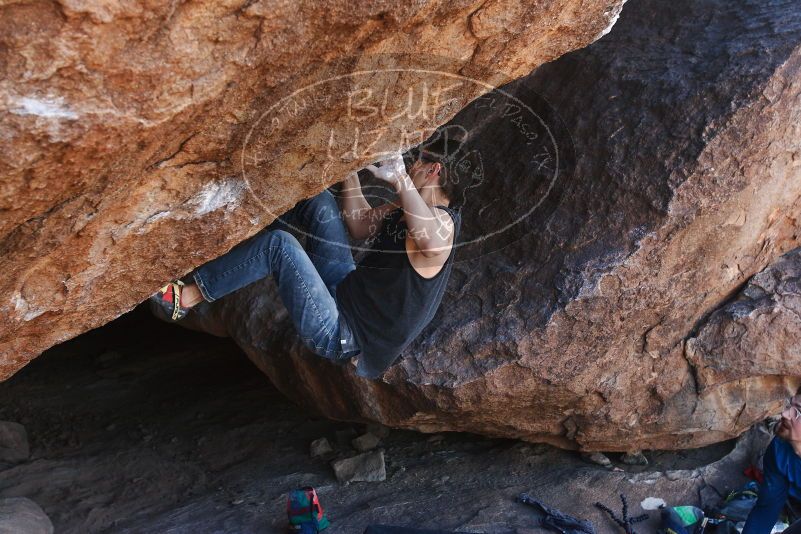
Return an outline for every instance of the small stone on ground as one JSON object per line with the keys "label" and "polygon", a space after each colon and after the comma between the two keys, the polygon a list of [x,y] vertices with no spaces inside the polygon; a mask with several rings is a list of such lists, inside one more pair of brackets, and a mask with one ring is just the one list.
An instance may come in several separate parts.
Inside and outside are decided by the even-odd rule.
{"label": "small stone on ground", "polygon": [[668,506],[664,499],[656,497],[648,497],[641,501],[640,505],[643,510],[649,511],[654,510],[658,510],[663,507]]}
{"label": "small stone on ground", "polygon": [[324,456],[333,452],[333,449],[328,440],[328,439],[323,437],[316,440],[311,443],[310,449],[310,453],[311,457],[319,457]]}
{"label": "small stone on ground", "polygon": [[362,481],[373,482],[386,480],[386,471],[383,451],[374,451],[343,459],[332,462],[332,466],[338,481],[343,483]]}
{"label": "small stone on ground", "polygon": [[385,439],[389,436],[390,432],[390,428],[378,423],[369,423],[367,426],[367,432],[371,433],[381,439]]}
{"label": "small stone on ground", "polygon": [[582,453],[582,457],[585,461],[606,467],[611,467],[612,464],[610,459],[604,454],[600,452],[595,452],[591,453]]}
{"label": "small stone on ground", "polygon": [[648,461],[644,454],[640,451],[636,451],[634,452],[630,452],[625,454],[621,457],[621,461],[625,464],[630,465],[639,465],[643,466],[648,465]]}
{"label": "small stone on ground", "polygon": [[364,452],[374,449],[379,443],[379,438],[371,433],[367,433],[352,440],[351,444],[357,451]]}

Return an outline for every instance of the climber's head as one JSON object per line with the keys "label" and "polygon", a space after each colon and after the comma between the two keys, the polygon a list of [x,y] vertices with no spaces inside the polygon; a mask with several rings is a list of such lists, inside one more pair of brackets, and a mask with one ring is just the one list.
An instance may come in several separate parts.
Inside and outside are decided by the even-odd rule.
{"label": "climber's head", "polygon": [[418,191],[430,187],[442,187],[442,182],[446,172],[441,162],[436,159],[425,157],[420,153],[409,169],[408,173]]}
{"label": "climber's head", "polygon": [[409,170],[409,174],[415,186],[420,190],[424,187],[439,187],[451,206],[460,206],[464,204],[466,190],[476,183],[476,172],[477,166],[474,158],[462,151],[463,139],[450,137],[439,133],[424,143],[416,150],[417,158]]}
{"label": "climber's head", "polygon": [[776,434],[781,438],[787,441],[796,441],[801,442],[801,394],[801,390],[793,397],[789,398],[781,414],[781,418],[776,430]]}

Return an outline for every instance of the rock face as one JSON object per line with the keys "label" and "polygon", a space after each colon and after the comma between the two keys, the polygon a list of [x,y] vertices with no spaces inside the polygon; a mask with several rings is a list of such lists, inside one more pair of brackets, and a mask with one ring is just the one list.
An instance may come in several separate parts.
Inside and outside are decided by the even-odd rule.
{"label": "rock face", "polygon": [[700,391],[714,390],[726,383],[749,379],[755,376],[798,376],[801,372],[801,354],[798,349],[801,345],[801,249],[796,249],[752,278],[735,299],[714,313],[699,327],[696,335],[686,341],[686,356],[696,370],[696,380]]}
{"label": "rock face", "polygon": [[52,523],[41,507],[31,500],[23,497],[10,498],[0,499],[0,533],[7,534],[52,534],[54,530]]}
{"label": "rock face", "polygon": [[[107,322],[141,302],[163,283],[220,254],[261,228],[287,208],[374,159],[377,152],[415,144],[415,139],[448,120],[478,94],[530,72],[534,67],[594,41],[614,23],[624,1],[547,0],[543,2],[503,0],[396,2],[392,1],[276,2],[259,1],[129,2],[24,0],[0,5],[0,273],[0,381],[7,378],[45,348]],[[414,97],[414,114],[405,105]]]}
{"label": "rock face", "polygon": [[[349,366],[337,367],[303,351],[270,281],[259,282],[196,313],[193,326],[232,336],[282,392],[335,418],[369,420],[426,431],[456,430],[550,442],[565,447],[614,451],[695,447],[732,437],[778,408],[778,400],[800,383],[801,371],[793,342],[799,337],[793,282],[764,284],[789,258],[759,275],[745,293],[752,301],[731,304],[704,324],[704,319],[783,253],[799,246],[801,195],[801,8],[793,1],[645,0],[626,7],[610,35],[585,49],[564,56],[494,94],[480,98],[450,121],[472,132],[469,149],[482,153],[485,179],[473,192],[463,217],[467,246],[461,248],[443,305],[431,325],[379,381],[361,380]],[[503,103],[504,98],[541,121],[527,130],[522,115]],[[762,308],[783,317],[768,328]],[[754,307],[746,316],[724,310]],[[769,340],[770,331],[787,328]]]}

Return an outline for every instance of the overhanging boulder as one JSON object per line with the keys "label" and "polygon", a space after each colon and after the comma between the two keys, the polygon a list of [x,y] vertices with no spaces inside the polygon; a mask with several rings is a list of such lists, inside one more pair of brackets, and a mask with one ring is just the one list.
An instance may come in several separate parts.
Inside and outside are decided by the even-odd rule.
{"label": "overhanging boulder", "polygon": [[[433,323],[379,382],[357,378],[350,367],[336,367],[302,350],[270,280],[257,283],[196,314],[194,326],[229,334],[285,394],[334,418],[373,420],[392,426],[432,431],[456,430],[550,442],[564,447],[612,451],[695,447],[730,438],[777,408],[779,399],[799,384],[799,367],[774,365],[784,354],[771,352],[765,364],[737,365],[738,373],[699,372],[700,352],[685,353],[685,343],[699,323],[780,255],[798,246],[801,201],[801,9],[793,2],[704,0],[641,1],[627,7],[610,35],[585,49],[567,55],[503,88],[551,126],[552,141],[522,142],[505,106],[492,108],[483,97],[452,119],[473,133],[469,148],[483,153],[486,180],[475,192],[464,219],[466,237],[488,234],[490,218],[497,229],[535,203],[541,205],[497,243],[480,240],[461,251],[445,299]],[[542,151],[559,146],[564,157],[544,165],[559,172],[560,179],[544,190]],[[715,362],[746,357],[724,344]],[[520,177],[536,176],[533,187]]]}
{"label": "overhanging boulder", "polygon": [[[134,307],[167,280],[221,254],[265,225],[277,214],[370,161],[372,154],[365,148],[346,154],[360,123],[350,115],[356,110],[369,120],[375,151],[414,143],[399,133],[419,133],[445,122],[471,100],[491,87],[528,74],[534,67],[595,40],[614,23],[624,0],[528,2],[513,0],[394,2],[275,2],[261,1],[133,2],[21,0],[0,6],[0,231],[0,381],[7,378],[47,347],[103,324]],[[406,103],[413,86],[419,98],[428,79],[427,113],[392,118]],[[334,100],[316,100],[298,92],[327,79],[326,93]],[[477,81],[455,87],[442,83],[449,75]]]}

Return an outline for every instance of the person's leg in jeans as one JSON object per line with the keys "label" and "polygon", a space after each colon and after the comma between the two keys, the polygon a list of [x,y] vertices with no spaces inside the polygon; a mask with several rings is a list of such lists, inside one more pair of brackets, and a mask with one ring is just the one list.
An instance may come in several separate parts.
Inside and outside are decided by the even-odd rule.
{"label": "person's leg in jeans", "polygon": [[[331,294],[335,297],[335,287],[355,266],[349,244],[347,231],[341,218],[339,208],[333,196],[327,189],[314,197],[301,201],[263,230],[246,241],[255,240],[263,234],[272,230],[298,230],[307,236],[307,253]],[[257,273],[252,276],[247,276],[240,279],[230,278],[228,283],[223,286],[218,284],[220,294],[214,295],[204,287],[204,277],[195,277],[195,284],[187,286],[182,294],[181,305],[189,307],[203,300],[212,301],[249,284],[258,279],[261,273]],[[211,268],[230,254],[234,254],[238,246],[227,254],[208,263],[203,268]],[[193,275],[200,269],[196,269]]]}
{"label": "person's leg in jeans", "polygon": [[321,356],[336,360],[341,354],[339,334],[339,313],[334,298],[309,257],[295,237],[283,230],[268,228],[236,246],[226,254],[196,269],[192,275],[205,300],[211,302],[254,282],[271,275],[275,280],[281,300],[287,309],[304,344]]}
{"label": "person's leg in jeans", "polygon": [[278,218],[269,228],[297,229],[306,235],[306,250],[318,272],[331,293],[335,296],[335,287],[347,274],[355,269],[355,265],[350,247],[347,230],[342,219],[340,210],[335,198],[329,190],[325,190],[314,197],[301,201],[288,212]]}
{"label": "person's leg in jeans", "polygon": [[[306,345],[324,356],[330,357],[340,348],[338,312],[334,298],[336,285],[355,267],[350,249],[346,230],[336,201],[331,193],[326,190],[312,198],[301,201],[291,210],[277,219],[267,228],[239,245],[224,255],[198,268],[192,273],[197,289],[205,300],[210,302],[272,274],[275,279],[283,302],[289,311],[297,330]],[[308,256],[293,236],[281,229],[298,228],[307,235]],[[329,299],[318,290],[321,284],[328,290]]]}
{"label": "person's leg in jeans", "polygon": [[[306,251],[333,298],[336,300],[336,287],[355,267],[346,228],[338,205],[330,190],[325,190],[314,197],[300,201],[290,210],[275,220],[269,228],[273,229],[277,228],[296,231],[305,236],[305,245]],[[351,329],[342,316],[340,316],[340,340],[343,351],[342,359],[346,359],[358,353]]]}

